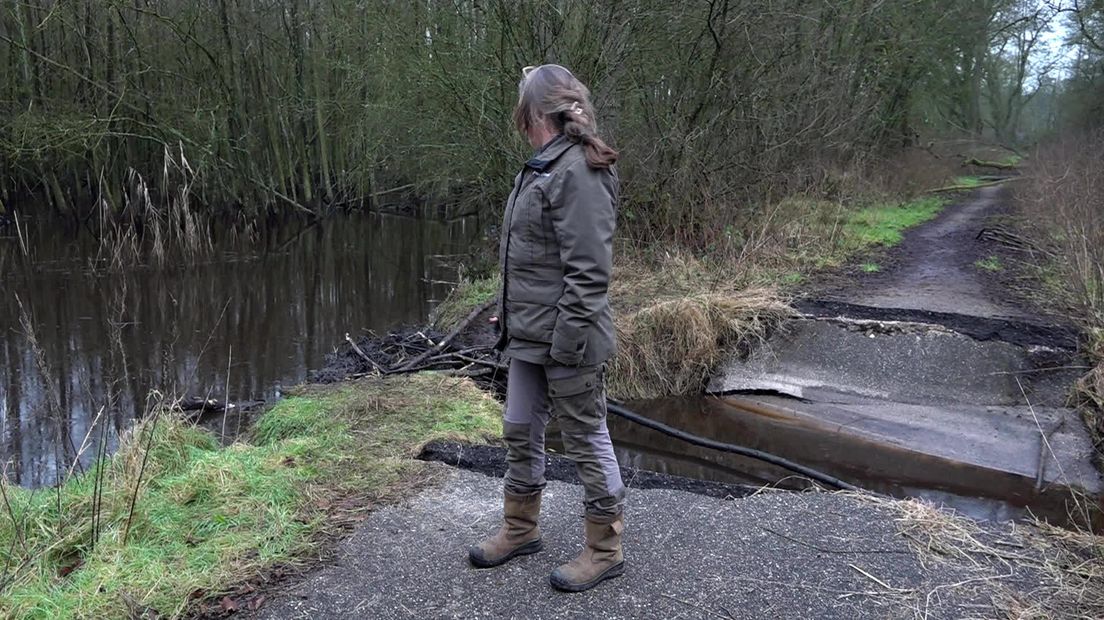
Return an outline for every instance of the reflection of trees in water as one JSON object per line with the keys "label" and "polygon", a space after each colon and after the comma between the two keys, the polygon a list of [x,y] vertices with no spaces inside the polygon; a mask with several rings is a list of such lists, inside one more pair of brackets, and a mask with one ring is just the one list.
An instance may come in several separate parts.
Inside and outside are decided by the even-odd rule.
{"label": "reflection of trees in water", "polygon": [[[95,452],[99,428],[89,428],[102,406],[110,447],[147,406],[146,395],[154,388],[168,395],[225,397],[228,385],[230,400],[272,399],[282,385],[297,383],[341,341],[345,332],[357,333],[425,320],[430,300],[444,297],[448,285],[430,281],[444,279],[426,256],[464,251],[478,227],[460,222],[449,224],[402,217],[364,216],[323,222],[281,247],[294,232],[276,233],[249,252],[219,253],[209,262],[185,269],[134,269],[108,275],[83,273],[84,250],[59,239],[42,239],[34,268],[3,273],[0,287],[20,292],[51,370],[41,373],[19,327],[14,299],[8,294],[0,296],[0,419],[5,425],[0,460],[12,460],[8,477],[24,485],[51,484],[57,461],[67,467],[87,433],[91,438],[82,458],[86,465]],[[227,384],[227,364],[231,348],[233,352]],[[59,416],[45,415],[54,407]]]}

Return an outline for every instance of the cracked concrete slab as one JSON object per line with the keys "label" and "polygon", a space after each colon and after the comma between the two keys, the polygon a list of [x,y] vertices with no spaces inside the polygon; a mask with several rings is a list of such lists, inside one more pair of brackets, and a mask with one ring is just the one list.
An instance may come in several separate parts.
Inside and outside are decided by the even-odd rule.
{"label": "cracked concrete slab", "polygon": [[[937,324],[838,318],[800,318],[787,323],[745,358],[729,360],[712,379],[707,390],[716,395],[733,395],[734,406],[766,412],[837,442],[845,437],[898,450],[903,461],[957,466],[979,480],[996,475],[1005,480],[1001,485],[1019,502],[1030,503],[1043,496],[1054,497],[1084,492],[1099,498],[1104,492],[1104,480],[1093,462],[1093,442],[1078,412],[1066,407],[1070,387],[1083,370],[1084,362],[1068,349],[973,338]],[[883,478],[918,480],[914,467],[906,477],[894,470],[887,459],[875,473]],[[838,454],[835,461],[818,464],[831,471],[861,464]],[[1054,499],[1058,507],[1066,500]]]}
{"label": "cracked concrete slab", "polygon": [[844,405],[825,402],[803,402],[772,396],[752,396],[734,400],[739,404],[756,403],[787,416],[795,423],[817,428],[827,434],[844,434],[923,455],[1036,481],[1042,486],[1066,486],[1080,489],[1094,495],[1104,494],[1104,479],[1092,463],[1093,445],[1075,412],[1066,409],[998,406],[966,406],[946,407],[850,399]]}
{"label": "cracked concrete slab", "polygon": [[904,403],[927,404],[1017,405],[1063,406],[1070,386],[1080,373],[1077,359],[1067,351],[1038,346],[1023,347],[999,341],[979,341],[942,327],[919,323],[840,319],[801,319],[789,321],[745,359],[733,359],[721,367],[707,388],[713,394],[742,391],[773,390],[803,399],[807,390],[817,388]]}

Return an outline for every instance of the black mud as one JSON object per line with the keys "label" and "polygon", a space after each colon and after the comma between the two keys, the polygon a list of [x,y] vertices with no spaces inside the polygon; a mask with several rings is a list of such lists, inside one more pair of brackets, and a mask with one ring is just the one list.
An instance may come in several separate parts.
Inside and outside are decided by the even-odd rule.
{"label": "black mud", "polygon": [[1074,327],[1054,323],[1034,322],[1012,318],[993,318],[919,309],[875,307],[841,301],[809,298],[796,301],[793,306],[804,315],[815,317],[842,317],[866,320],[915,322],[939,325],[980,341],[999,341],[1020,346],[1043,346],[1071,350],[1078,348],[1079,332]]}
{"label": "black mud", "polygon": [[[506,451],[503,447],[440,442],[432,442],[426,446],[418,457],[420,460],[439,462],[462,469],[478,472],[491,477],[502,478],[506,470]],[[737,498],[749,496],[758,490],[754,487],[743,485],[692,479],[625,467],[621,467],[622,478],[628,488],[643,489],[663,489],[683,491],[716,498]],[[550,454],[547,458],[545,478],[574,484],[580,484],[573,462],[562,456]]]}

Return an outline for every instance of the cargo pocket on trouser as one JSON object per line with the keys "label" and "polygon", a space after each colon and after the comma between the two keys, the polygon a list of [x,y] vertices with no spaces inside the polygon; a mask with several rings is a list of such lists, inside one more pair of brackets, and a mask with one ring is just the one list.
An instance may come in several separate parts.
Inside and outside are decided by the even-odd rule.
{"label": "cargo pocket on trouser", "polygon": [[[558,419],[561,428],[564,432],[581,433],[591,432],[599,430],[603,418],[597,406],[597,397],[599,393],[599,374],[596,367],[582,368],[552,367],[547,370],[550,399],[553,405],[553,413]],[[556,376],[562,373],[570,373],[565,376]]]}
{"label": "cargo pocket on trouser", "polygon": [[604,517],[613,516],[621,512],[625,492],[618,465],[606,424],[605,394],[600,370],[594,367],[577,369],[561,367],[549,367],[547,371],[550,397],[553,407],[553,414],[559,425],[566,455],[575,462],[577,472],[584,487],[587,514]]}

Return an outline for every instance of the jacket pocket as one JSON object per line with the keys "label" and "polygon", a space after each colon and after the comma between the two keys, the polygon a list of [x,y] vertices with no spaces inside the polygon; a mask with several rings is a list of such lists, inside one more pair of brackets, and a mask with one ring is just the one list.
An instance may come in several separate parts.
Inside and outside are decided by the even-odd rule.
{"label": "jacket pocket", "polygon": [[558,313],[557,306],[530,302],[506,301],[507,328],[510,336],[530,341],[551,344]]}

